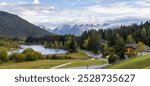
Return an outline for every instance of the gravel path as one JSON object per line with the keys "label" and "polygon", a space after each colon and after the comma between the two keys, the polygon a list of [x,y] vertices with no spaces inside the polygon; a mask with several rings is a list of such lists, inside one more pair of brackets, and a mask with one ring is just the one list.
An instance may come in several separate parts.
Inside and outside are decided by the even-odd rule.
{"label": "gravel path", "polygon": [[90,57],[95,58],[106,61],[107,63],[108,61],[108,59],[106,59],[102,58],[102,54],[99,54],[97,55],[90,52],[89,51],[80,49],[80,52],[84,53]]}
{"label": "gravel path", "polygon": [[110,65],[111,64],[104,64],[102,65],[94,66],[90,66],[86,67],[88,66],[77,67],[69,68],[72,69],[102,69]]}
{"label": "gravel path", "polygon": [[[102,58],[102,54],[99,54],[97,55],[85,50],[80,49],[80,52],[84,53],[93,59],[87,60],[85,61],[90,61],[95,59],[95,58],[108,62],[108,59],[106,59]],[[105,67],[111,65],[107,63],[106,64],[95,66],[90,66],[86,67],[88,66],[77,67],[69,68],[70,69],[103,69]],[[58,69],[64,66],[69,65],[75,62],[69,62],[64,64],[63,64],[50,68],[53,69]]]}
{"label": "gravel path", "polygon": [[64,66],[74,63],[75,62],[70,62],[63,64],[50,68],[53,69],[57,69]]}

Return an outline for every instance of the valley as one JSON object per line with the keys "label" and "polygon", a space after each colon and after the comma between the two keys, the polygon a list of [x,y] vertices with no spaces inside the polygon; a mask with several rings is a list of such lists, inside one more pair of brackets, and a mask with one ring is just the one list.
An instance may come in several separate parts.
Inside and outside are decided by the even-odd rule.
{"label": "valley", "polygon": [[150,46],[150,20],[140,24],[133,24],[126,26],[127,25],[117,26],[112,26],[107,23],[101,24],[82,24],[68,25],[68,24],[60,26],[56,28],[50,32],[27,21],[16,15],[6,12],[0,11],[0,26],[0,68],[3,69],[61,69],[101,69],[105,68],[120,69],[136,69],[149,68],[150,66],[149,62]]}

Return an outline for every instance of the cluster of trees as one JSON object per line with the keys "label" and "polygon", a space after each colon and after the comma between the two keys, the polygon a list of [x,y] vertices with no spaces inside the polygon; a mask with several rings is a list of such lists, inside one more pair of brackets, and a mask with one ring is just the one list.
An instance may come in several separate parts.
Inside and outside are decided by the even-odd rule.
{"label": "cluster of trees", "polygon": [[8,55],[7,54],[7,50],[4,48],[0,48],[0,64],[7,62],[9,59]]}
{"label": "cluster of trees", "polygon": [[35,61],[40,59],[43,60],[44,59],[57,60],[72,59],[72,57],[70,56],[64,56],[50,55],[43,56],[41,53],[37,52],[30,48],[26,49],[21,53],[15,53],[17,52],[10,54],[12,55],[8,55],[7,52],[6,48],[0,48],[0,64],[1,64],[5,63],[9,61],[20,62],[31,61]]}
{"label": "cluster of trees", "polygon": [[[150,21],[146,21],[145,23],[141,23],[140,25],[134,24],[127,26],[122,26],[112,29],[101,29],[97,31],[95,30],[85,31],[80,38],[80,43],[79,43],[81,48],[84,49],[92,51],[94,51],[94,53],[98,53],[100,50],[103,53],[104,57],[108,55],[110,56],[109,54],[113,55],[112,53],[113,51],[115,55],[114,56],[116,55],[116,58],[120,59],[124,59],[125,58],[124,56],[126,45],[127,44],[134,44],[138,43],[139,44],[140,42],[144,44],[142,45],[149,45],[150,47]],[[110,53],[110,50],[114,50],[112,51]]]}
{"label": "cluster of trees", "polygon": [[1,48],[0,51],[0,62],[1,64],[6,62],[10,60],[13,61],[17,62],[30,61],[34,61],[39,59],[43,59],[44,57],[40,54],[42,53],[37,52],[32,49],[30,49],[30,48],[25,50],[21,53],[13,53],[9,56],[8,56],[6,48]]}
{"label": "cluster of trees", "polygon": [[81,49],[85,49],[90,51],[94,53],[99,53],[102,46],[101,45],[101,35],[95,30],[90,30],[92,31],[87,31],[89,32],[85,31],[80,38],[79,44],[80,44]]}
{"label": "cluster of trees", "polygon": [[[110,57],[110,62],[114,61],[114,58],[118,59],[123,59],[125,58],[124,55],[126,51],[126,44],[138,44],[136,50],[140,49],[141,51],[140,47],[146,45],[150,46],[150,21],[145,21],[147,22],[139,24],[134,24],[127,26],[123,26],[123,25],[119,27],[111,29],[106,29],[92,30],[83,32],[83,33],[80,37],[76,37],[72,35],[59,36],[57,35],[40,37],[38,38],[28,37],[26,41],[26,43],[39,43],[43,44],[47,47],[58,48],[63,48],[68,50],[71,52],[75,52],[79,49],[77,48],[85,49],[97,54],[98,53],[103,53],[103,56],[106,57],[109,55]],[[139,44],[140,46],[139,48],[138,46]],[[112,56],[113,58],[111,58]]]}
{"label": "cluster of trees", "polygon": [[47,36],[36,38],[38,37],[27,37],[26,42],[28,44],[33,44],[38,43],[39,45],[39,43],[44,45],[45,47],[61,49],[66,49],[71,52],[77,52],[78,50],[78,48],[77,37],[76,37],[72,35],[59,36],[55,35],[56,36]]}
{"label": "cluster of trees", "polygon": [[19,43],[16,41],[2,41],[1,39],[0,43],[0,47],[10,48],[8,49],[13,48],[18,48],[19,47]]}

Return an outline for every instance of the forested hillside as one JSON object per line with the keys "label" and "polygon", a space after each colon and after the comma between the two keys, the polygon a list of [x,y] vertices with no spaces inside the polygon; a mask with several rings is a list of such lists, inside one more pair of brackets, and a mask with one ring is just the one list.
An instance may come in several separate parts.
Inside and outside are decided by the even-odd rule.
{"label": "forested hillside", "polygon": [[28,36],[38,37],[46,35],[51,35],[51,33],[47,32],[47,31],[36,26],[23,19],[16,15],[11,14],[6,12],[0,11],[0,36],[5,37],[11,37],[24,38]]}
{"label": "forested hillside", "polygon": [[[124,57],[126,53],[126,45],[129,44],[133,45],[134,43],[135,47],[136,47],[140,46],[140,50],[143,51],[145,50],[145,45],[150,46],[150,21],[145,21],[147,22],[139,24],[134,24],[127,26],[121,26],[117,28],[111,29],[101,29],[97,31],[95,30],[85,31],[80,38],[80,42],[78,42],[81,48],[84,49],[97,53],[100,52],[102,52],[104,56],[111,55],[115,56],[116,55],[119,59],[123,59],[126,57]],[[138,55],[137,54],[139,50],[136,49],[135,51],[130,53],[130,54],[134,55]]]}

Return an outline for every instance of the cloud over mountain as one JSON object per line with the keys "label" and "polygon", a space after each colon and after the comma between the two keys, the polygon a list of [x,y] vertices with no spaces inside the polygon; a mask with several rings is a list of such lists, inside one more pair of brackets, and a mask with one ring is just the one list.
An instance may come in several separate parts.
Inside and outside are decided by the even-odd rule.
{"label": "cloud over mountain", "polygon": [[46,1],[48,0],[15,0],[16,2],[13,2],[14,0],[9,0],[11,2],[8,2],[8,0],[3,0],[0,3],[0,10],[7,11],[16,14],[29,21],[37,25],[43,25],[49,27],[55,27],[64,24],[80,24],[103,23],[110,23],[127,22],[137,22],[141,21],[148,20],[150,19],[150,0],[128,0],[124,1],[120,0],[85,0],[87,1],[83,0],[52,0]]}
{"label": "cloud over mountain", "polygon": [[34,4],[40,4],[40,1],[38,0],[34,0],[33,3]]}

